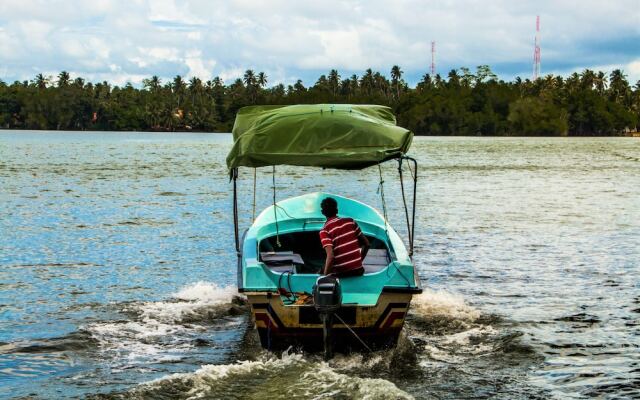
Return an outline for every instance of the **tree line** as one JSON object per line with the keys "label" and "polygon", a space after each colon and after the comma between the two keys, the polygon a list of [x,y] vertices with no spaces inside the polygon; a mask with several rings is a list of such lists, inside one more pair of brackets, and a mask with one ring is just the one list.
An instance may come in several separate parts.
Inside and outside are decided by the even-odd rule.
{"label": "tree line", "polygon": [[451,70],[446,76],[425,74],[415,87],[410,87],[404,79],[402,70],[398,65],[391,67],[389,77],[369,68],[360,76],[354,75],[343,77],[336,69],[320,76],[312,86],[306,87],[301,80],[289,85],[277,84],[267,88],[268,78],[264,72],[246,71],[243,76],[228,84],[218,77],[205,81],[197,77],[186,80],[181,75],[164,82],[156,75],[144,80],[141,89],[132,85],[116,86],[108,82],[92,83],[63,71],[54,78],[39,74],[32,80],[8,84],[0,79],[0,127],[9,129],[179,131],[188,130],[230,132],[238,108],[248,105],[267,104],[333,103],[378,104],[391,106],[397,116],[399,124],[410,129],[417,135],[545,135],[554,136],[617,135],[637,130],[640,122],[640,81],[631,86],[623,72],[617,69],[608,74],[587,69],[567,77],[548,75],[534,81],[518,78],[511,81],[499,80],[487,65],[478,66],[474,72],[465,67]]}

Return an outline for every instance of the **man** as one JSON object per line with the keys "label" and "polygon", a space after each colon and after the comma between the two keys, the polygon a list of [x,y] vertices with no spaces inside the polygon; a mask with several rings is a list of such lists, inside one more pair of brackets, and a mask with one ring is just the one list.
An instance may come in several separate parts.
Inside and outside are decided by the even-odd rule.
{"label": "man", "polygon": [[354,220],[350,218],[341,218],[337,216],[338,210],[337,203],[335,199],[328,197],[321,201],[321,212],[328,219],[320,232],[320,237],[322,245],[326,252],[326,258],[325,265],[322,272],[325,275],[331,274],[338,277],[359,276],[364,274],[364,269],[362,263],[369,249],[370,245],[368,240],[362,232]]}

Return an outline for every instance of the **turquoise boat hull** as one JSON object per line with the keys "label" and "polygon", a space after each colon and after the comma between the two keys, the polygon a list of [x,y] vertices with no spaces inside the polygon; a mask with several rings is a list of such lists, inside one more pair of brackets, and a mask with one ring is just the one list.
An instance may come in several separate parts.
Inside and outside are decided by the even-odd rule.
{"label": "turquoise boat hull", "polygon": [[309,350],[322,349],[322,322],[309,298],[324,260],[324,253],[320,244],[318,233],[325,221],[319,206],[322,198],[331,197],[338,202],[339,216],[353,217],[372,244],[372,249],[364,262],[365,274],[357,277],[341,278],[342,302],[333,330],[336,350],[360,349],[360,344],[348,327],[358,335],[370,348],[384,348],[394,346],[402,329],[412,296],[422,292],[420,281],[410,257],[400,237],[379,212],[364,203],[341,196],[317,192],[283,200],[265,209],[244,234],[238,265],[238,289],[247,297],[262,346],[269,349],[280,349],[294,346]]}

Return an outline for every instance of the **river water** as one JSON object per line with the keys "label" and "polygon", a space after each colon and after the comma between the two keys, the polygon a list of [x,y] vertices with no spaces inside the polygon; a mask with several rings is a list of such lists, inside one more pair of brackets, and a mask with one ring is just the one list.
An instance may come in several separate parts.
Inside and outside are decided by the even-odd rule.
{"label": "river water", "polygon": [[[202,134],[0,132],[0,397],[81,398],[247,398],[251,399],[364,398],[631,398],[640,396],[640,140],[626,138],[416,138],[410,153],[420,161],[415,261],[426,291],[414,300],[404,336],[395,350],[370,354],[341,355],[326,364],[317,356],[292,351],[272,355],[258,348],[244,301],[236,295],[230,187],[224,161],[232,142],[229,134]],[[276,175],[277,198],[321,190],[351,196],[381,209],[378,168],[350,172],[278,167]],[[394,162],[382,166],[389,218],[398,231],[405,232]],[[241,173],[241,210],[246,227],[252,214],[252,172]],[[258,210],[271,202],[271,169],[258,169]]]}

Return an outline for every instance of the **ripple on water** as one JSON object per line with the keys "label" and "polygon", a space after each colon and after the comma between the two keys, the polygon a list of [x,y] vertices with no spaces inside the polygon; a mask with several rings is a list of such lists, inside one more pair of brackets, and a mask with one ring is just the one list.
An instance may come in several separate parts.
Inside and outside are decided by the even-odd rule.
{"label": "ripple on water", "polygon": [[[414,260],[427,287],[434,289],[416,300],[406,327],[405,351],[367,355],[349,355],[326,365],[328,383],[348,378],[376,386],[378,378],[417,398],[462,398],[637,397],[639,340],[637,279],[640,254],[640,181],[637,173],[638,141],[621,138],[415,138],[411,153],[421,162]],[[205,293],[190,299],[168,296],[201,280],[220,282],[213,290],[225,293],[224,286],[235,281],[235,256],[229,215],[230,193],[224,158],[231,145],[231,135],[116,133],[1,133],[4,149],[0,166],[3,182],[0,212],[0,342],[1,397],[36,395],[45,398],[103,393],[126,393],[138,384],[178,373],[192,374],[204,365],[233,366],[241,362],[267,362],[271,357],[254,348],[244,350],[243,332],[248,332],[246,308],[229,300],[217,302]],[[329,191],[356,198],[380,209],[377,168],[366,169],[358,173],[281,167],[277,176],[278,200],[312,190]],[[397,199],[396,164],[382,165],[389,218],[402,235],[404,215]],[[326,391],[286,371],[280,383],[310,387],[321,396],[363,397],[359,389],[338,383]],[[252,172],[241,172],[240,203],[242,216],[251,215]],[[309,354],[292,364],[321,376],[320,360]],[[271,190],[271,169],[257,169],[259,194]],[[270,196],[258,196],[258,211],[272,202]]]}

